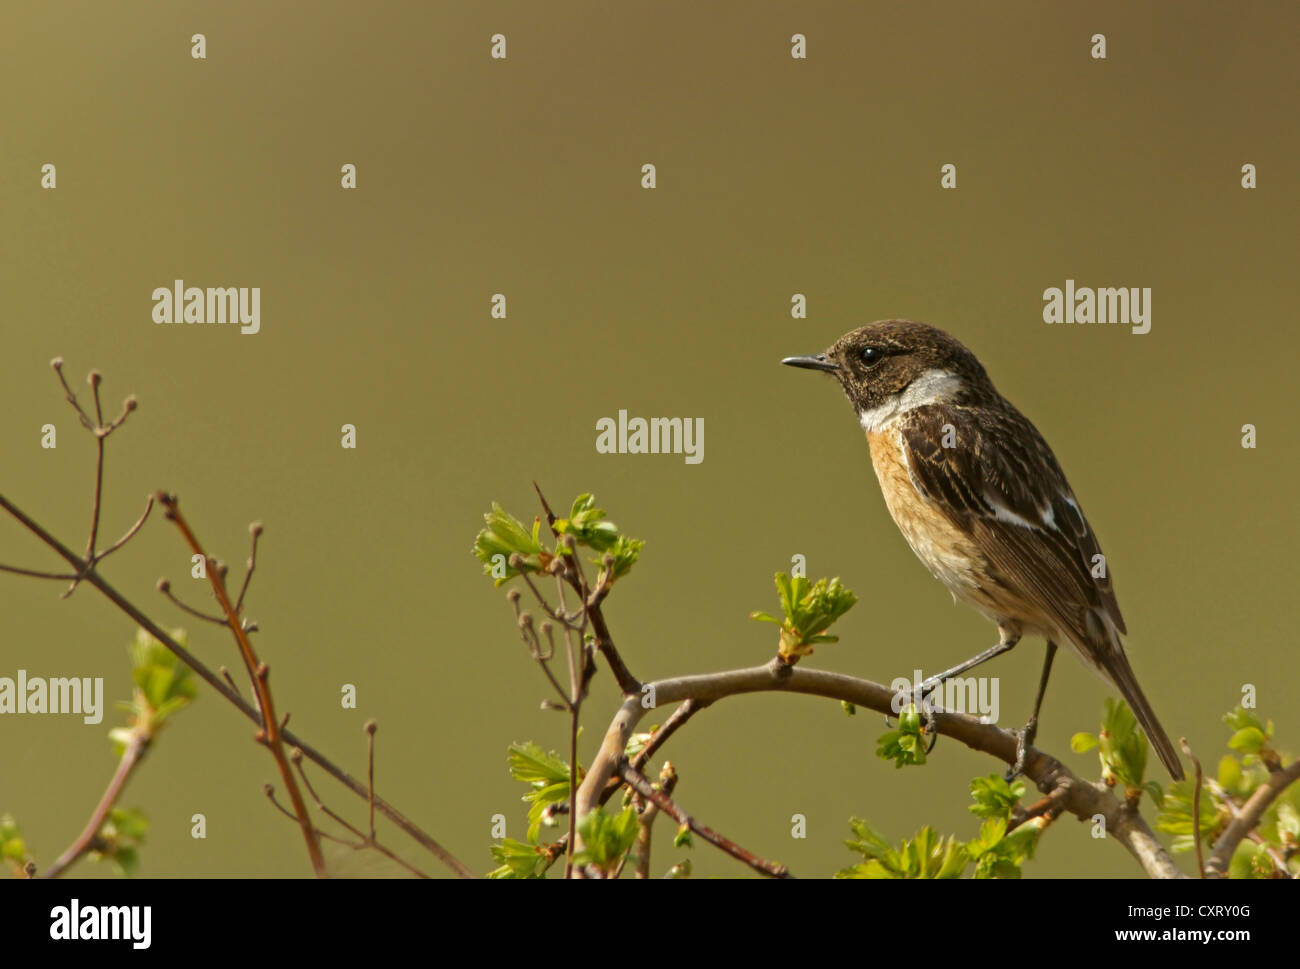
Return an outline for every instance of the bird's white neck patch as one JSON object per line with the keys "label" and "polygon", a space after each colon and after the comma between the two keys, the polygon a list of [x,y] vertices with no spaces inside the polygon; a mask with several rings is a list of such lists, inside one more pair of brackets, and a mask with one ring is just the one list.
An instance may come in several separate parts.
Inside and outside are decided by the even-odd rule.
{"label": "bird's white neck patch", "polygon": [[950,401],[956,396],[962,386],[960,378],[951,372],[938,369],[931,369],[924,372],[900,393],[893,396],[877,407],[861,411],[859,415],[862,427],[867,431],[879,431],[917,407]]}

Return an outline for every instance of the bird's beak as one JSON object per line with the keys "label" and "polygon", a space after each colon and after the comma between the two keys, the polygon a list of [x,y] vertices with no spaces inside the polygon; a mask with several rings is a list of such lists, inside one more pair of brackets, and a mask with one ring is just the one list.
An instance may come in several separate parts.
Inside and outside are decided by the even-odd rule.
{"label": "bird's beak", "polygon": [[840,369],[838,365],[827,359],[825,352],[813,355],[795,356],[784,358],[781,362],[785,365],[806,369],[817,370],[828,372],[836,372]]}

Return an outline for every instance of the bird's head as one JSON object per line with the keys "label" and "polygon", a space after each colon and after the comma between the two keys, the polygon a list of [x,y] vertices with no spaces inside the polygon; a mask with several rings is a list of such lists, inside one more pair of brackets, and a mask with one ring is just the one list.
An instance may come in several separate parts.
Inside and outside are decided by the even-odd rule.
{"label": "bird's head", "polygon": [[847,333],[821,354],[787,357],[782,364],[830,373],[837,379],[866,430],[877,430],[912,408],[935,403],[956,403],[992,389],[986,373],[974,355],[953,337],[927,324],[903,320],[892,320],[870,323]]}

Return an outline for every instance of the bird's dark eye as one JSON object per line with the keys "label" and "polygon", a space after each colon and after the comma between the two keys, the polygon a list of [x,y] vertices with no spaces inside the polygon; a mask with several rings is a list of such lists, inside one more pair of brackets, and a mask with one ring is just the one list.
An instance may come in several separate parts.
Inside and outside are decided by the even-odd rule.
{"label": "bird's dark eye", "polygon": [[869,366],[877,363],[883,358],[883,353],[876,347],[869,346],[862,348],[859,353],[861,361]]}

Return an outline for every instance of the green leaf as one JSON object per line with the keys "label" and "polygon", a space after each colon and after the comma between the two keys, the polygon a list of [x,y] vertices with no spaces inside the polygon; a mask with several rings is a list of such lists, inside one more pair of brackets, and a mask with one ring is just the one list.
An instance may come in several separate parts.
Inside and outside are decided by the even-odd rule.
{"label": "green leaf", "polygon": [[[546,751],[532,741],[510,745],[508,749],[508,768],[513,779],[529,784],[534,789],[522,798],[531,805],[528,814],[529,827],[527,836],[530,843],[536,843],[540,834],[540,829],[547,815],[547,809],[552,805],[567,802],[570,796],[569,765],[555,754]],[[583,773],[580,764],[578,774],[580,783]]]}
{"label": "green leaf", "polygon": [[1257,755],[1263,749],[1267,738],[1263,731],[1254,726],[1247,726],[1235,732],[1228,742],[1228,747],[1241,753]]}
{"label": "green leaf", "polygon": [[0,857],[16,872],[21,871],[28,859],[25,842],[20,827],[12,814],[0,814]]}
{"label": "green leaf", "polygon": [[[1195,846],[1193,835],[1193,796],[1195,781],[1186,779],[1171,785],[1160,802],[1155,825],[1157,829],[1173,835],[1171,848],[1176,854],[1193,850]],[[1200,802],[1200,836],[1203,843],[1210,844],[1215,840],[1229,821],[1231,816],[1227,806],[1220,802],[1212,789],[1203,787],[1197,792]]]}
{"label": "green leaf", "polygon": [[[1130,791],[1141,791],[1148,753],[1148,742],[1127,704],[1115,698],[1108,698],[1104,704],[1102,728],[1095,739],[1103,779],[1112,784],[1120,784]],[[1072,748],[1076,741],[1082,746],[1089,743],[1077,735],[1072,740]]]}
{"label": "green leaf", "polygon": [[896,851],[864,821],[855,818],[850,820],[850,826],[858,839],[846,841],[846,845],[864,856],[863,862],[838,872],[836,878],[959,878],[969,860],[966,848],[952,837],[941,838],[928,826],[921,829],[913,839],[903,841]]}
{"label": "green leaf", "polygon": [[777,572],[774,579],[785,619],[778,620],[765,612],[757,611],[750,614],[755,621],[772,622],[782,626],[777,649],[786,661],[811,653],[815,644],[838,642],[838,637],[827,633],[828,628],[857,602],[856,596],[841,585],[838,578],[830,579],[822,578],[812,584],[803,576],[791,576],[784,572]]}
{"label": "green leaf", "polygon": [[922,731],[922,720],[915,704],[911,704],[900,713],[898,727],[878,737],[876,755],[883,760],[892,760],[896,768],[907,766],[919,766],[926,763],[928,741]]}
{"label": "green leaf", "polygon": [[637,811],[629,806],[617,815],[608,814],[603,808],[599,807],[581,819],[578,826],[584,845],[583,849],[574,855],[574,865],[591,865],[607,876],[612,875],[622,863],[623,857],[634,843],[638,829]]}
{"label": "green leaf", "polygon": [[475,555],[483,564],[485,574],[492,576],[499,568],[504,574],[494,577],[497,586],[520,574],[542,571],[551,558],[538,541],[539,519],[535,519],[531,531],[496,503],[492,502],[492,510],[484,515],[485,527],[477,534],[473,549]]}
{"label": "green leaf", "polygon": [[513,839],[506,838],[501,843],[490,846],[491,855],[500,866],[489,873],[488,878],[503,879],[519,878],[528,879],[545,877],[542,868],[545,857],[541,850],[530,844],[526,844]]}
{"label": "green leaf", "polygon": [[1271,878],[1275,869],[1265,847],[1249,840],[1243,840],[1237,847],[1229,864],[1229,878],[1238,879],[1254,879]]}
{"label": "green leaf", "polygon": [[994,773],[971,781],[970,793],[975,803],[967,808],[974,814],[983,818],[1009,818],[1012,810],[1021,799],[1025,791],[1025,784],[1019,780],[1008,782],[1002,775]]}
{"label": "green leaf", "polygon": [[1084,753],[1098,746],[1099,740],[1095,735],[1084,732],[1073,734],[1070,743],[1071,750],[1077,753]]}
{"label": "green leaf", "polygon": [[561,781],[567,783],[569,779],[569,766],[556,754],[545,751],[533,741],[511,744],[508,749],[508,765],[511,776],[518,781],[540,785],[552,784]]}
{"label": "green leaf", "polygon": [[108,861],[122,874],[129,877],[138,869],[138,847],[143,841],[149,825],[147,818],[138,809],[115,808],[110,809],[97,834],[94,850],[89,852],[91,859],[98,861]]}

